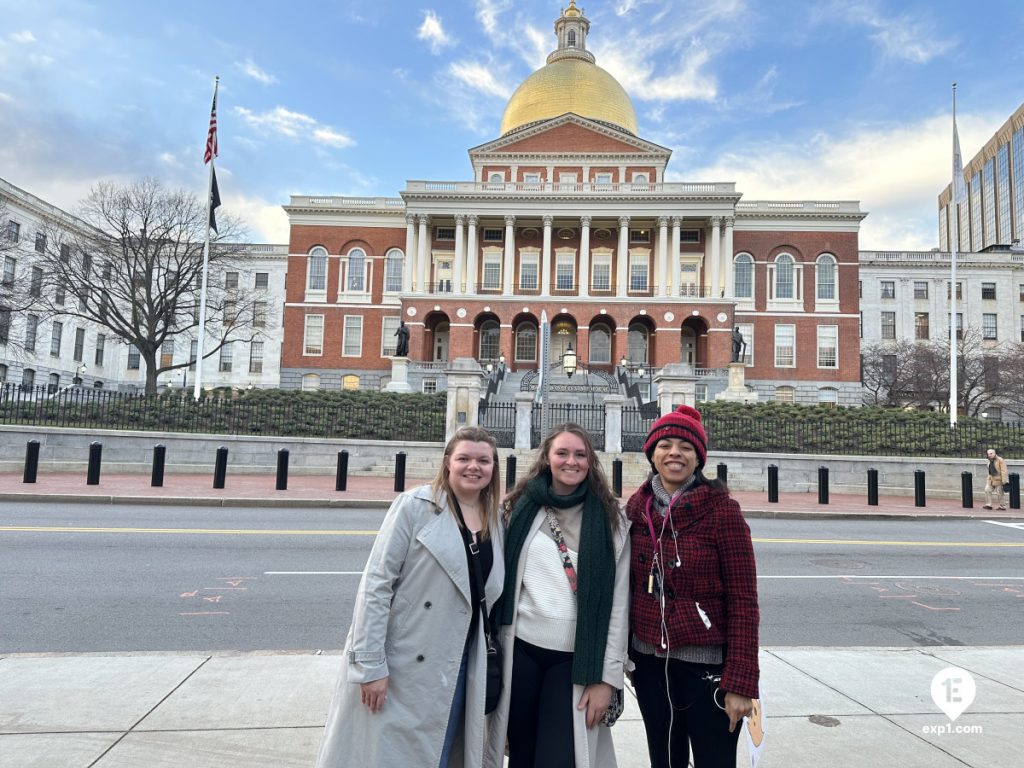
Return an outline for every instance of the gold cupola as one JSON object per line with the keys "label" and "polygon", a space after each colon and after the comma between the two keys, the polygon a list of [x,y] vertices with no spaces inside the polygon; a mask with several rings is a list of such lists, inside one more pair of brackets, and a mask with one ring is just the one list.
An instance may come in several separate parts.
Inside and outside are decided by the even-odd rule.
{"label": "gold cupola", "polygon": [[546,65],[529,76],[514,92],[507,105],[502,119],[500,133],[504,135],[529,124],[571,113],[608,124],[634,135],[638,132],[636,114],[628,94],[611,74],[596,65],[594,55],[585,48],[590,22],[576,5],[575,0],[571,1],[554,25],[558,46],[547,58]]}

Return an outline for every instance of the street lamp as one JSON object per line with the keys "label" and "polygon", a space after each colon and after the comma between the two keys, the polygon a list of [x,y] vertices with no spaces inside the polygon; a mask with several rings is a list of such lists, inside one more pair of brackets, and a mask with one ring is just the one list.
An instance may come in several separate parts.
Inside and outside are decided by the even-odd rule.
{"label": "street lamp", "polygon": [[501,352],[499,355],[498,361],[500,365],[504,366],[506,361],[505,355]]}
{"label": "street lamp", "polygon": [[577,356],[572,347],[570,342],[568,347],[562,358],[562,366],[564,371],[568,378],[571,378],[577,369]]}
{"label": "street lamp", "polygon": [[493,371],[494,369],[493,363],[488,362],[486,365],[486,370],[489,376]]}
{"label": "street lamp", "polygon": [[83,375],[88,367],[83,363],[76,370],[76,374],[73,380],[73,385],[80,386],[83,382]]}
{"label": "street lamp", "polygon": [[187,366],[180,369],[179,368],[179,372],[181,376],[182,381],[181,386],[183,390],[187,388]]}

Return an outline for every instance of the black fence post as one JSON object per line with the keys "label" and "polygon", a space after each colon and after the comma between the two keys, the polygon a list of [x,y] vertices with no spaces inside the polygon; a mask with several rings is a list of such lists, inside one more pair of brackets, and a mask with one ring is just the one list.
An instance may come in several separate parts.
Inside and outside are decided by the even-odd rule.
{"label": "black fence post", "polygon": [[879,502],[878,489],[878,470],[873,468],[867,469],[867,504],[871,506],[878,506]]}
{"label": "black fence post", "polygon": [[1009,490],[1009,507],[1012,509],[1021,509],[1020,482],[1020,475],[1017,473],[1010,473],[1008,477],[1010,489]]}
{"label": "black fence post", "polygon": [[40,445],[39,441],[34,439],[27,442],[23,479],[23,483],[35,483],[37,478]]}
{"label": "black fence post", "polygon": [[623,480],[623,461],[617,458],[612,461],[613,487],[613,491],[617,497],[621,498],[622,494]]}
{"label": "black fence post", "polygon": [[163,487],[164,477],[166,454],[166,446],[159,444],[154,447],[152,464],[151,483],[151,487]]}
{"label": "black fence post", "polygon": [[768,467],[768,503],[778,503],[779,493],[779,489],[778,466],[771,463]]}
{"label": "black fence post", "polygon": [[965,471],[961,473],[961,486],[962,508],[973,508],[973,488],[972,486],[973,476],[971,472]]}
{"label": "black fence post", "polygon": [[277,462],[276,485],[276,490],[287,490],[288,480],[289,454],[289,449],[283,448],[278,450]]}
{"label": "black fence post", "polygon": [[396,464],[394,486],[394,492],[403,492],[405,487],[406,456],[405,452],[400,452],[396,454]]}
{"label": "black fence post", "polygon": [[506,486],[505,490],[508,494],[515,485],[516,479],[517,460],[515,454],[510,454],[506,460]]}
{"label": "black fence post", "polygon": [[228,453],[228,447],[220,446],[216,452],[215,467],[213,483],[213,488],[217,489],[221,489],[225,488]]}
{"label": "black fence post", "polygon": [[347,450],[342,450],[338,452],[337,459],[336,482],[335,491],[347,491],[348,461],[349,455]]}
{"label": "black fence post", "polygon": [[926,507],[925,488],[925,470],[915,470],[914,474],[915,496],[915,507]]}
{"label": "black fence post", "polygon": [[87,476],[87,485],[98,485],[100,480],[101,461],[102,451],[102,444],[97,441],[90,443]]}
{"label": "black fence post", "polygon": [[818,504],[829,504],[829,469],[825,466],[819,466],[818,471]]}
{"label": "black fence post", "polygon": [[717,463],[717,479],[726,484],[727,486],[728,480],[728,468],[727,464],[723,463]]}

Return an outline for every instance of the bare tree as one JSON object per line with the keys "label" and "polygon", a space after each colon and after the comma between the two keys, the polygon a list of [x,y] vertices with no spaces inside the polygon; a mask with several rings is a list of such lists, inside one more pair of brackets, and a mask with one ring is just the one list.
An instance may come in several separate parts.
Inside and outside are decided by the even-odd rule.
{"label": "bare tree", "polygon": [[905,404],[908,393],[912,391],[913,356],[915,345],[906,341],[891,342],[862,347],[862,384],[865,390],[864,402],[868,405],[877,405],[895,407]]}
{"label": "bare tree", "polygon": [[958,390],[959,404],[968,416],[978,416],[990,406],[1000,404],[1002,399],[1002,380],[1001,369],[1004,365],[1005,351],[1002,343],[993,343],[984,341],[982,331],[976,327],[966,327],[958,344]]}
{"label": "bare tree", "polygon": [[1013,343],[1008,345],[1002,359],[1001,380],[1001,389],[1006,407],[1020,416],[1024,416],[1024,343]]}
{"label": "bare tree", "polygon": [[[47,280],[45,298],[49,314],[80,318],[110,331],[113,336],[137,349],[146,366],[145,392],[155,393],[158,374],[188,365],[190,361],[162,364],[160,351],[165,342],[197,336],[202,276],[204,242],[208,225],[208,210],[202,199],[187,192],[167,190],[154,178],[127,185],[99,183],[81,204],[79,216],[89,226],[74,232],[53,230],[41,260]],[[235,287],[225,286],[220,272],[238,268],[238,256],[245,247],[237,244],[240,224],[229,216],[219,214],[218,231],[210,246],[204,358],[216,354],[227,341],[251,339],[254,302]]]}

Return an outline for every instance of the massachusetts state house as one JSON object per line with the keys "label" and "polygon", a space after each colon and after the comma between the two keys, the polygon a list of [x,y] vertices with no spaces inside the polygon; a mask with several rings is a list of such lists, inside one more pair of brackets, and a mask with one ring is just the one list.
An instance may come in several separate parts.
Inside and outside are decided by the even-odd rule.
{"label": "massachusetts state house", "polygon": [[852,201],[746,201],[731,181],[666,182],[671,150],[641,138],[630,97],[587,49],[590,22],[572,1],[555,23],[556,46],[544,66],[528,77],[509,98],[497,138],[468,150],[473,174],[467,181],[410,181],[396,198],[293,196],[286,207],[291,227],[280,386],[291,388],[377,388],[388,381],[400,319],[409,329],[410,384],[427,391],[444,386],[447,362],[472,357],[484,366],[503,357],[512,370],[537,369],[541,312],[551,321],[553,363],[571,346],[586,367],[612,371],[625,359],[633,375],[679,362],[693,368],[699,400],[725,388],[734,327],[745,337],[745,382],[765,401],[859,404],[858,230],[865,213]]}

